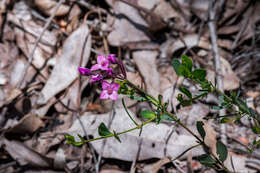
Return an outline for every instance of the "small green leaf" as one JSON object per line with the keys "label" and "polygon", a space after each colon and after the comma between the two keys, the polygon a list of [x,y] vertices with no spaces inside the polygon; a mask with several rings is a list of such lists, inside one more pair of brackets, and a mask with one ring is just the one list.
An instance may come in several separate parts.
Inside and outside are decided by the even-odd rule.
{"label": "small green leaf", "polygon": [[154,112],[149,110],[145,110],[141,112],[141,117],[147,119],[151,119],[155,117],[156,116]]}
{"label": "small green leaf", "polygon": [[107,136],[112,134],[103,122],[99,125],[98,130],[98,132],[100,136]]}
{"label": "small green leaf", "polygon": [[204,140],[204,139],[206,135],[206,133],[203,127],[204,123],[201,121],[197,121],[196,126],[199,133],[203,140]]}
{"label": "small green leaf", "polygon": [[221,119],[220,122],[221,123],[226,123],[230,121],[227,117],[225,117]]}
{"label": "small green leaf", "polygon": [[192,71],[192,67],[193,63],[192,64],[192,59],[185,55],[182,55],[182,64],[191,72]]}
{"label": "small green leaf", "polygon": [[206,70],[202,69],[195,69],[193,72],[193,76],[195,79],[199,79],[200,81],[204,81],[206,77]]}
{"label": "small green leaf", "polygon": [[179,71],[179,67],[181,64],[178,59],[174,58],[172,62],[173,66],[173,67],[175,71],[178,76],[182,76],[182,75]]}
{"label": "small green leaf", "polygon": [[192,95],[190,91],[187,89],[183,87],[180,87],[179,90],[183,93],[189,98],[192,99]]}
{"label": "small green leaf", "polygon": [[115,131],[113,131],[115,139],[116,138],[121,144],[121,141],[119,137]]}
{"label": "small green leaf", "polygon": [[64,135],[66,140],[67,140],[67,144],[71,144],[78,147],[79,146],[83,145],[84,142],[83,141],[79,142],[75,141],[74,136],[68,135]]}
{"label": "small green leaf", "polygon": [[216,148],[217,148],[217,152],[219,159],[223,162],[226,160],[228,153],[226,146],[220,141],[217,141]]}
{"label": "small green leaf", "polygon": [[260,133],[260,126],[253,126],[252,129],[253,132],[257,134]]}
{"label": "small green leaf", "polygon": [[210,107],[215,110],[220,110],[224,108],[221,106],[217,106],[213,105],[215,106]]}
{"label": "small green leaf", "polygon": [[185,66],[181,64],[179,67],[179,72],[181,75],[179,76],[183,76],[187,78],[191,78],[192,74],[190,70]]}
{"label": "small green leaf", "polygon": [[141,102],[146,101],[146,98],[144,97],[132,95],[128,95],[130,99],[140,101]]}
{"label": "small green leaf", "polygon": [[200,163],[207,166],[213,166],[214,163],[215,165],[215,161],[210,155],[206,154],[202,154],[204,155],[197,156],[199,157],[197,158]]}
{"label": "small green leaf", "polygon": [[168,115],[167,114],[163,114],[162,117],[162,119],[170,121],[174,121],[174,119]]}
{"label": "small green leaf", "polygon": [[256,148],[260,146],[260,138],[259,140],[255,140],[254,139],[253,144]]}

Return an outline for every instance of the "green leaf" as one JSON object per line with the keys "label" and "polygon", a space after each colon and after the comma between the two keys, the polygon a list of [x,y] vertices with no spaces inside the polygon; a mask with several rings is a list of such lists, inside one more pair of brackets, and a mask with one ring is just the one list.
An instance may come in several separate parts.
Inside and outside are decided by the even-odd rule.
{"label": "green leaf", "polygon": [[179,68],[179,72],[181,75],[179,76],[183,76],[187,78],[191,78],[192,74],[190,70],[185,66],[184,65],[180,65]]}
{"label": "green leaf", "polygon": [[113,131],[115,139],[116,138],[121,144],[121,141],[119,137],[115,131]]}
{"label": "green leaf", "polygon": [[210,107],[215,110],[220,110],[224,108],[221,106],[217,106],[213,105],[215,106]]}
{"label": "green leaf", "polygon": [[254,139],[253,144],[256,148],[260,146],[260,138],[259,140],[255,140]]}
{"label": "green leaf", "polygon": [[220,122],[221,123],[226,123],[230,121],[227,117],[225,117],[221,119]]}
{"label": "green leaf", "polygon": [[206,133],[203,127],[204,123],[201,121],[197,121],[196,126],[199,133],[203,140],[204,140]]}
{"label": "green leaf", "polygon": [[195,79],[199,79],[200,81],[204,81],[206,77],[206,70],[202,69],[195,69],[193,72],[193,76]]}
{"label": "green leaf", "polygon": [[71,144],[78,147],[79,146],[83,145],[84,141],[79,142],[75,141],[74,136],[68,135],[64,135],[66,140],[67,140],[67,144]]}
{"label": "green leaf", "polygon": [[141,117],[142,117],[146,119],[151,119],[155,117],[157,115],[152,111],[149,110],[145,110],[141,112]]}
{"label": "green leaf", "polygon": [[172,62],[173,66],[173,67],[175,71],[178,76],[182,76],[182,75],[179,71],[179,67],[181,64],[178,59],[174,58]]}
{"label": "green leaf", "polygon": [[216,148],[217,148],[217,152],[219,159],[223,162],[226,160],[228,153],[226,146],[220,141],[217,141]]}
{"label": "green leaf", "polygon": [[192,99],[192,95],[190,91],[187,89],[183,87],[180,87],[179,90],[183,93],[189,98]]}
{"label": "green leaf", "polygon": [[215,165],[212,165],[216,163],[214,159],[209,155],[208,154],[204,154],[199,156],[197,157],[199,158],[197,158],[200,163],[207,166],[213,166]]}
{"label": "green leaf", "polygon": [[253,126],[252,129],[253,132],[257,134],[260,133],[260,126]]}
{"label": "green leaf", "polygon": [[168,115],[167,114],[163,114],[162,117],[162,119],[170,121],[174,121],[174,119]]}
{"label": "green leaf", "polygon": [[132,95],[128,95],[130,99],[140,101],[141,102],[146,101],[146,98],[144,97]]}
{"label": "green leaf", "polygon": [[99,125],[98,130],[98,132],[100,136],[107,136],[112,134],[103,122]]}
{"label": "green leaf", "polygon": [[192,71],[192,67],[193,63],[192,64],[192,59],[185,55],[182,55],[182,64],[191,72]]}

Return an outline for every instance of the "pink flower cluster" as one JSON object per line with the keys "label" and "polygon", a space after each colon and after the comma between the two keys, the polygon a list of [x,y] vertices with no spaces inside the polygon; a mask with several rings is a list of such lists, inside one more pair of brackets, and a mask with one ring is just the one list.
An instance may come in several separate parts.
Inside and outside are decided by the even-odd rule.
{"label": "pink flower cluster", "polygon": [[[117,100],[118,96],[119,84],[113,82],[115,78],[119,78],[118,74],[114,72],[112,68],[111,69],[110,64],[118,64],[122,73],[124,77],[126,77],[124,68],[121,62],[120,61],[119,63],[114,54],[111,54],[107,56],[103,55],[99,55],[97,58],[97,64],[93,65],[90,69],[82,67],[79,67],[78,70],[79,71],[81,75],[90,76],[91,76],[91,80],[90,81],[91,83],[96,82],[102,82],[102,89],[103,89],[100,95],[100,99],[108,99]],[[110,83],[104,80],[106,78],[111,78],[112,82]]]}

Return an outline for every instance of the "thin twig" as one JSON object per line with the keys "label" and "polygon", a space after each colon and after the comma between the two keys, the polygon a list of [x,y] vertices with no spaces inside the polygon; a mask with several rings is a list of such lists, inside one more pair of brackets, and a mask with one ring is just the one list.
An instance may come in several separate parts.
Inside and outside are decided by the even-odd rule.
{"label": "thin twig", "polygon": [[[215,0],[211,0],[209,4],[209,20],[208,25],[209,27],[211,40],[212,48],[214,54],[215,64],[215,68],[217,72],[221,74],[221,75],[216,74],[217,82],[217,86],[222,93],[223,93],[224,89],[223,88],[223,81],[221,71],[222,71],[221,66],[220,58],[218,48],[217,41],[217,37],[216,33],[215,24],[214,22],[215,18],[216,2]],[[227,144],[226,129],[226,128],[225,124],[221,124],[221,139],[224,144]],[[219,112],[219,115],[222,116],[226,114],[226,110],[225,109],[221,109]]]}
{"label": "thin twig", "polygon": [[44,33],[51,23],[53,18],[54,18],[57,11],[61,5],[65,0],[59,0],[59,1],[56,5],[52,14],[51,15],[48,19],[41,33],[36,40],[33,47],[31,54],[29,56],[28,63],[25,67],[23,71],[20,73],[22,73],[21,77],[22,76],[21,80],[19,81],[18,88],[21,88],[21,86],[24,80],[29,67],[31,64],[32,63],[34,54],[39,42],[40,42],[41,39]]}

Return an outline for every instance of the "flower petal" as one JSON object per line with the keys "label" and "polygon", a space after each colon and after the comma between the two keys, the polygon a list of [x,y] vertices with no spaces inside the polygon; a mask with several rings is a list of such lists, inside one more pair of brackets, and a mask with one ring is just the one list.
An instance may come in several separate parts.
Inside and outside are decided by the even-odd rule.
{"label": "flower petal", "polygon": [[90,70],[92,71],[99,70],[101,66],[99,65],[101,64],[96,64],[92,66]]}
{"label": "flower petal", "polygon": [[102,89],[104,90],[108,90],[110,87],[110,83],[108,83],[108,82],[104,80],[103,82],[102,80]]}
{"label": "flower petal", "polygon": [[112,91],[118,91],[118,90],[120,86],[118,83],[113,83],[109,86],[114,90]]}
{"label": "flower petal", "polygon": [[102,64],[104,61],[108,61],[106,57],[104,56],[106,55],[99,55],[97,58],[97,62],[98,64]]}
{"label": "flower petal", "polygon": [[92,83],[95,82],[99,81],[103,79],[103,76],[99,74],[95,74],[97,75],[92,75],[90,82]]}
{"label": "flower petal", "polygon": [[89,76],[91,74],[91,70],[87,68],[81,67],[79,67],[78,70],[82,76],[83,75]]}
{"label": "flower petal", "polygon": [[115,64],[117,63],[117,58],[116,60],[115,54],[109,54],[107,58],[110,63]]}
{"label": "flower petal", "polygon": [[113,91],[113,93],[109,95],[109,98],[113,100],[117,100],[118,98],[118,92],[117,91]]}
{"label": "flower petal", "polygon": [[100,95],[100,99],[108,99],[109,97],[109,93],[108,95],[107,90],[103,90]]}

